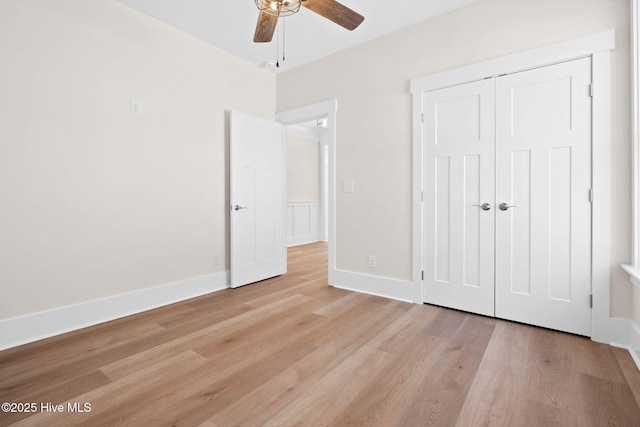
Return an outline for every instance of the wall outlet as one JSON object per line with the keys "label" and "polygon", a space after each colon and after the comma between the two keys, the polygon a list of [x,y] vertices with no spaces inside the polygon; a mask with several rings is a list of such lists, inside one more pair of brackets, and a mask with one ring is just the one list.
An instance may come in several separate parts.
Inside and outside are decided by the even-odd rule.
{"label": "wall outlet", "polygon": [[372,268],[376,268],[376,256],[372,255],[369,255],[368,258],[368,267]]}
{"label": "wall outlet", "polygon": [[213,265],[215,266],[220,265],[221,260],[220,262],[221,256],[219,254],[215,254],[214,256],[213,254]]}

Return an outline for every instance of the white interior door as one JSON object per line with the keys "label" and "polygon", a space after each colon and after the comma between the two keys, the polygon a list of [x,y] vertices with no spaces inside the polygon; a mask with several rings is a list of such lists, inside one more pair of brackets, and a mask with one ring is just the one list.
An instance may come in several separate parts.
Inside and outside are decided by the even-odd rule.
{"label": "white interior door", "polygon": [[591,251],[591,100],[589,89],[591,78],[591,59],[587,58],[500,77],[496,81],[496,204],[514,205],[506,210],[496,209],[496,317],[504,318],[584,335],[590,335]]}
{"label": "white interior door", "polygon": [[425,302],[584,335],[590,335],[591,253],[591,99],[590,95],[591,59],[578,60],[429,92],[423,94],[424,132],[424,200],[423,204],[424,258],[423,298]]}
{"label": "white interior door", "polygon": [[285,209],[284,164],[284,130],[281,124],[235,111],[231,111],[230,156],[230,182],[231,222],[230,241],[231,287],[237,287],[286,273]]}
{"label": "white interior door", "polygon": [[423,98],[424,120],[424,243],[424,272],[423,293],[425,302],[454,308],[485,315],[494,315],[494,92],[494,81],[490,79],[425,93]]}

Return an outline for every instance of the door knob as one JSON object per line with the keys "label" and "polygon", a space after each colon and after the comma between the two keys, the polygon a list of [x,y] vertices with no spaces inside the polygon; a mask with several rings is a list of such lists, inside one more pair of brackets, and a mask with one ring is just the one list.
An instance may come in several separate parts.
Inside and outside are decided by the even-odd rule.
{"label": "door knob", "polygon": [[488,203],[484,203],[481,205],[475,204],[472,206],[476,206],[481,208],[482,210],[487,211],[491,209],[491,205]]}
{"label": "door knob", "polygon": [[514,207],[518,207],[515,205],[509,205],[508,203],[504,203],[504,202],[499,205],[499,209],[503,211],[507,211],[508,209]]}
{"label": "door knob", "polygon": [[246,207],[240,206],[236,204],[236,205],[233,206],[233,208],[236,212],[237,211],[244,209],[249,209]]}

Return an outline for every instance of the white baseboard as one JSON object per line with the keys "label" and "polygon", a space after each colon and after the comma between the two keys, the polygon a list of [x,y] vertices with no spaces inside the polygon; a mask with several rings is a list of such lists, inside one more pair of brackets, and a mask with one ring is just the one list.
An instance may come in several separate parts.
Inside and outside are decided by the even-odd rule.
{"label": "white baseboard", "polygon": [[640,371],[640,329],[632,320],[616,318],[615,320],[618,320],[620,325],[624,324],[623,328],[628,336],[624,339],[608,342],[609,345],[627,350],[630,354],[639,371]]}
{"label": "white baseboard", "polygon": [[[591,340],[619,347],[627,348],[629,337],[629,330],[631,322],[627,319],[614,317],[603,317],[592,322]],[[595,317],[595,312],[591,314]]]}
{"label": "white baseboard", "polygon": [[228,288],[228,272],[222,272],[163,285],[55,309],[0,321],[0,350],[6,349],[112,320],[221,290]]}
{"label": "white baseboard", "polygon": [[640,371],[640,328],[634,322],[630,321],[630,328],[628,349],[635,363]]}
{"label": "white baseboard", "polygon": [[369,275],[339,270],[333,270],[330,275],[330,285],[338,288],[393,299],[413,303],[414,295],[414,285],[412,282]]}

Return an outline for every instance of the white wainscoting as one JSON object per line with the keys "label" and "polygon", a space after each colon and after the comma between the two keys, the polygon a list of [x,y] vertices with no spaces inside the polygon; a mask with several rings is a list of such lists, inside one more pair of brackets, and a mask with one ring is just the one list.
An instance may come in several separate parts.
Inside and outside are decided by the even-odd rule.
{"label": "white wainscoting", "polygon": [[293,246],[320,241],[326,241],[326,234],[323,228],[323,204],[319,202],[288,202],[286,211],[287,219],[287,246]]}

